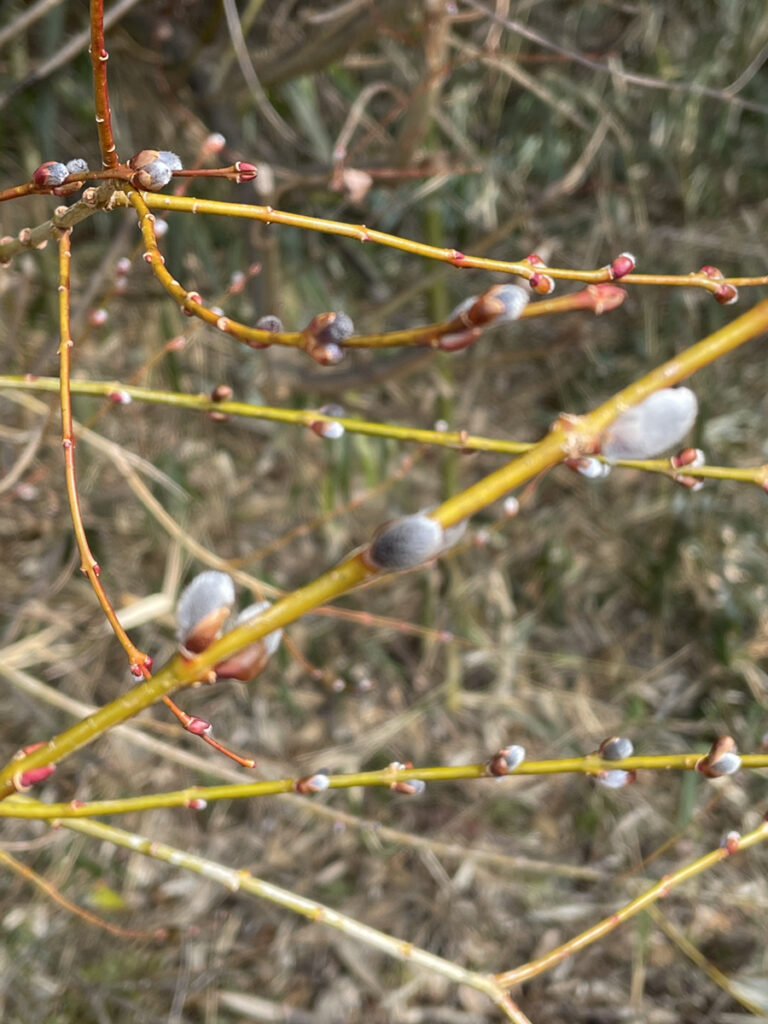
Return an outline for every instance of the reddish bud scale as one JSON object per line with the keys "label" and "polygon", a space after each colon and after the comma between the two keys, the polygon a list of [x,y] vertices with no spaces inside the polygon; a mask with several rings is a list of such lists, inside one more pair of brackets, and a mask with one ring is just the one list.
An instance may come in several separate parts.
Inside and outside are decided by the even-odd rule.
{"label": "reddish bud scale", "polygon": [[250,181],[256,178],[258,174],[258,170],[256,166],[250,163],[238,161],[234,164],[234,168],[237,173],[237,177],[236,180],[238,183]]}
{"label": "reddish bud scale", "polygon": [[527,256],[523,262],[527,263],[532,267],[541,267],[545,266],[545,263],[541,257],[536,253],[532,253]]}
{"label": "reddish bud scale", "polygon": [[185,729],[192,734],[201,736],[206,735],[210,735],[212,731],[211,723],[198,717],[191,717],[184,725]]}
{"label": "reddish bud scale", "polygon": [[724,282],[717,287],[714,293],[714,296],[717,302],[722,305],[730,305],[738,302],[738,291],[735,286],[729,283]]}
{"label": "reddish bud scale", "polygon": [[630,253],[624,252],[614,259],[609,268],[612,280],[616,280],[621,278],[632,272],[635,268],[636,264],[636,258]]}
{"label": "reddish bud scale", "polygon": [[555,287],[554,280],[546,274],[535,272],[528,281],[531,287],[537,294],[546,295],[552,293]]}
{"label": "reddish bud scale", "polygon": [[211,399],[215,402],[219,402],[228,401],[232,399],[234,393],[232,387],[225,385],[218,385],[211,391]]}
{"label": "reddish bud scale", "polygon": [[684,467],[699,467],[705,465],[705,457],[702,450],[688,447],[674,456],[670,457],[670,464],[672,468],[676,469]]}
{"label": "reddish bud scale", "polygon": [[719,268],[711,265],[703,265],[698,272],[713,280],[722,280],[724,275],[722,273]]}
{"label": "reddish bud scale", "polygon": [[[17,791],[24,791],[48,778],[56,769],[56,764],[48,764],[16,773],[12,779],[14,787]],[[14,760],[20,760],[30,754],[47,746],[46,741],[40,741],[28,745],[20,749],[14,756]]]}
{"label": "reddish bud scale", "polygon": [[443,351],[450,352],[455,352],[463,350],[469,347],[479,339],[483,330],[479,327],[475,327],[461,332],[446,334],[437,339],[436,343],[436,347]]}

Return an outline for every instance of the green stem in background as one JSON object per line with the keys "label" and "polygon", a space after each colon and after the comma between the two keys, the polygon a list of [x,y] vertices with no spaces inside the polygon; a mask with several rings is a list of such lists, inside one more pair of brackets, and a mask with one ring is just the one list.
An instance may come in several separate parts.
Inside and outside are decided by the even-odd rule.
{"label": "green stem in background", "polygon": [[[108,800],[44,804],[12,796],[0,803],[0,817],[32,819],[77,818],[129,813],[161,808],[194,806],[196,801],[210,802],[271,796],[282,793],[302,792],[302,780],[293,777],[238,784],[224,784],[216,786],[191,786],[181,790]],[[571,773],[590,775],[611,771],[695,771],[705,756],[704,752],[666,755],[634,756],[620,760],[604,760],[597,755],[560,759],[523,761],[509,776],[536,776]],[[322,789],[347,789],[355,787],[391,788],[396,783],[417,780],[430,783],[494,778],[486,762],[474,764],[404,768],[393,765],[381,770],[323,775]],[[768,754],[740,754],[742,769],[768,769]]]}
{"label": "green stem in background", "polygon": [[305,896],[296,894],[255,876],[245,869],[235,869],[226,865],[109,825],[88,820],[61,819],[58,824],[62,827],[195,873],[234,892],[243,892],[266,900],[311,920],[334,928],[358,942],[376,949],[398,960],[435,973],[456,983],[466,985],[485,994],[506,1013],[508,1019],[520,1024],[530,1024],[527,1018],[514,1004],[491,975],[475,972],[367,925]]}
{"label": "green stem in background", "polygon": [[[563,459],[593,450],[602,432],[621,412],[643,400],[656,390],[674,384],[768,329],[768,299],[626,388],[592,412],[582,417],[562,417],[549,434],[524,454],[437,507],[429,515],[443,526],[449,526],[468,518]],[[252,622],[234,628],[189,662],[177,655],[152,679],[145,681],[24,758],[10,763],[0,773],[0,799],[14,792],[13,777],[19,772],[53,763],[85,745],[112,726],[127,719],[173,691],[204,678],[218,664],[278,628],[282,628],[320,605],[333,600],[376,573],[358,552],[313,581],[278,601]]]}
{"label": "green stem in background", "polygon": [[757,828],[731,842],[727,843],[666,876],[639,896],[611,915],[567,942],[541,957],[517,968],[496,975],[497,981],[505,990],[515,986],[557,965],[574,953],[606,935],[635,914],[667,895],[672,889],[721,862],[738,850],[743,850],[768,839],[768,822],[763,821]]}
{"label": "green stem in background", "polygon": [[[206,413],[215,412],[233,416],[260,419],[305,427],[324,422],[338,422],[350,433],[457,449],[461,451],[482,451],[509,454],[519,454],[530,450],[534,444],[485,437],[458,431],[437,431],[329,415],[318,411],[254,405],[236,401],[215,402],[208,395],[179,393],[126,384],[118,381],[84,381],[70,381],[71,394],[107,398],[125,395],[136,401],[185,409]],[[612,465],[662,474],[672,477],[682,474],[704,479],[715,479],[754,484],[762,488],[768,487],[768,463],[750,467],[706,466],[673,468],[667,458],[642,460],[616,460]],[[0,389],[27,392],[54,392],[59,390],[59,379],[18,375],[0,375]]]}
{"label": "green stem in background", "polygon": [[[346,237],[362,242],[372,242],[461,268],[471,268],[504,273],[530,279],[535,274],[543,274],[554,279],[591,283],[609,282],[615,279],[609,266],[592,270],[549,267],[543,264],[532,265],[525,261],[506,261],[473,256],[451,248],[439,248],[369,228],[365,225],[356,225],[280,211],[267,207],[142,192],[142,199],[150,209],[246,218],[269,224],[274,223]],[[714,295],[722,284],[765,286],[768,282],[768,276],[714,279],[701,272],[683,275],[642,274],[634,272],[621,277],[621,282],[630,284],[703,288]],[[130,197],[117,195],[115,205],[128,205]]]}

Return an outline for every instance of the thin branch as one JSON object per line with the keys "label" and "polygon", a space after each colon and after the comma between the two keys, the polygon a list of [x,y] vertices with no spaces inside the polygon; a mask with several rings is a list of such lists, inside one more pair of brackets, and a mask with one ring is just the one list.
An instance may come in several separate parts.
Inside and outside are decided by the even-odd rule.
{"label": "thin branch", "polygon": [[517,968],[496,975],[497,982],[505,989],[511,988],[552,968],[574,953],[606,935],[635,914],[667,895],[672,889],[721,862],[738,850],[744,850],[768,839],[768,821],[764,821],[750,832],[743,835],[733,845],[726,843],[674,872],[665,876],[639,896],[611,915],[567,942],[541,957]]}
{"label": "thin branch", "polygon": [[[97,736],[173,692],[206,677],[215,666],[265,636],[339,596],[379,573],[359,551],[311,582],[278,601],[251,622],[235,627],[190,661],[177,654],[160,672],[101,708],[98,712],[49,741],[45,746],[0,770],[0,800],[14,792],[14,775],[53,763],[92,742]],[[660,388],[673,385],[768,329],[768,299],[643,377],[585,416],[560,418],[549,434],[523,455],[444,502],[429,514],[443,528],[461,522],[567,457],[579,456],[594,451],[602,433],[621,412],[636,404]]]}

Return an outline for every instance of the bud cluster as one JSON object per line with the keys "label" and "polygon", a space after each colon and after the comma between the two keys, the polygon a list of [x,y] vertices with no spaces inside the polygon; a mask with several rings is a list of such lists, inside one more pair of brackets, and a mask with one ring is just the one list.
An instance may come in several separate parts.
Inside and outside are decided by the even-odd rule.
{"label": "bud cluster", "polygon": [[149,191],[159,191],[170,181],[174,171],[182,170],[182,162],[176,154],[170,151],[160,151],[152,149],[145,149],[136,154],[129,160],[128,165],[134,172],[131,178],[131,182],[135,187]]}

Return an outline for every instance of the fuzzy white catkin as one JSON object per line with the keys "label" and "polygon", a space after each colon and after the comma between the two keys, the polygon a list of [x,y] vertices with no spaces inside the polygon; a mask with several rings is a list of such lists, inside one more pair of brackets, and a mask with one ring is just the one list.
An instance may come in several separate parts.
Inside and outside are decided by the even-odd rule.
{"label": "fuzzy white catkin", "polygon": [[436,556],[444,548],[445,540],[443,528],[434,520],[422,514],[416,514],[403,517],[383,526],[376,534],[368,550],[369,561],[378,568],[390,571],[399,571],[415,567]]}
{"label": "fuzzy white catkin", "polygon": [[223,607],[233,607],[235,600],[235,590],[233,581],[226,573],[210,570],[197,575],[182,592],[176,607],[177,637],[182,643],[192,632],[197,624],[214,612]]}
{"label": "fuzzy white catkin", "polygon": [[606,429],[601,440],[601,453],[610,460],[651,458],[677,445],[694,425],[698,410],[698,403],[694,392],[686,387],[661,389],[621,415]]}
{"label": "fuzzy white catkin", "polygon": [[521,287],[516,285],[503,285],[498,287],[494,294],[504,304],[504,313],[499,316],[496,322],[504,322],[517,320],[522,314],[530,299],[529,293]]}

